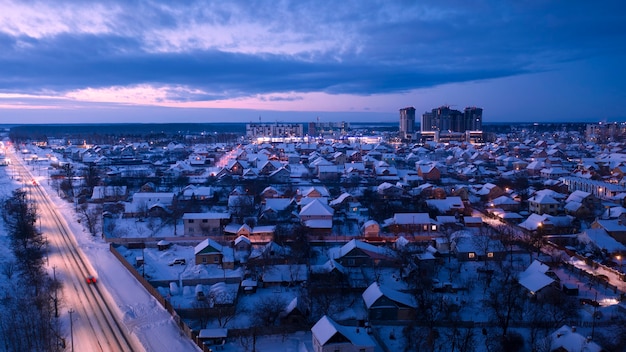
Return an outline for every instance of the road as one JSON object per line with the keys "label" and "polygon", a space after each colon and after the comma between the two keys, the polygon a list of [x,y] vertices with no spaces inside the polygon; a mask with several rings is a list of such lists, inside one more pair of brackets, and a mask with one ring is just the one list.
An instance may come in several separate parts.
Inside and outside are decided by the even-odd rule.
{"label": "road", "polygon": [[78,246],[63,216],[61,216],[43,188],[35,182],[16,156],[13,155],[13,173],[21,180],[23,187],[37,206],[40,230],[46,237],[48,244],[47,260],[53,268],[54,275],[60,280],[63,286],[59,308],[59,314],[70,323],[69,334],[66,338],[66,346],[68,351],[143,351],[143,347],[127,332],[125,327],[116,315],[115,305],[110,302],[109,295],[105,288],[98,283],[88,284],[85,279],[91,275],[97,276],[91,264],[85,257]]}

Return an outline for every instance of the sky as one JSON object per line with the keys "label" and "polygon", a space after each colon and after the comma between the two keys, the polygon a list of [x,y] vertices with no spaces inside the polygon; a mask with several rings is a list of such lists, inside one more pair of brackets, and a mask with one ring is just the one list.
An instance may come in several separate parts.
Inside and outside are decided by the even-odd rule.
{"label": "sky", "polygon": [[483,122],[626,121],[626,3],[619,0],[602,1],[460,0],[389,1],[362,0],[202,1],[80,1],[74,0],[38,1],[0,1],[0,123],[256,122],[341,121],[398,121],[398,109],[413,105],[419,114],[445,104],[461,110],[468,105],[484,108]]}

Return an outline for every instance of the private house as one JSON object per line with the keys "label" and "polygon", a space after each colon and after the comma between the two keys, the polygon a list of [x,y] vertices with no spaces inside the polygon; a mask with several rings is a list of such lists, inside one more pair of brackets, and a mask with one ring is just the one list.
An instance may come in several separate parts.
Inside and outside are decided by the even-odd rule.
{"label": "private house", "polygon": [[329,192],[328,191],[325,187],[321,186],[314,186],[310,187],[298,189],[297,194],[297,201],[300,201],[301,198],[306,198],[304,197],[313,198],[326,198],[330,196]]}
{"label": "private house", "polygon": [[260,196],[263,202],[270,198],[280,198],[282,197],[282,193],[275,188],[271,186],[267,186],[260,194]]}
{"label": "private house", "polygon": [[321,181],[335,181],[339,180],[344,171],[343,165],[320,165],[317,169],[317,178]]}
{"label": "private house", "polygon": [[584,336],[576,331],[576,327],[564,325],[549,336],[545,338],[545,345],[549,347],[548,351],[555,352],[601,352],[605,350],[588,336]]}
{"label": "private house", "polygon": [[230,160],[224,169],[227,170],[230,175],[237,176],[242,176],[244,172],[244,170],[249,168],[249,164],[247,162],[240,160]]}
{"label": "private house", "polygon": [[535,195],[528,199],[529,207],[529,211],[533,213],[541,215],[544,214],[557,215],[560,209],[560,205],[561,203],[549,195],[543,193],[535,194]]}
{"label": "private house", "polygon": [[549,168],[545,168],[540,170],[540,176],[545,179],[549,179],[556,180],[560,178],[561,177],[568,176],[572,173],[559,167],[551,167]]}
{"label": "private house", "polygon": [[375,320],[400,321],[407,321],[415,319],[417,304],[413,296],[409,294],[400,292],[380,285],[375,281],[364,291],[362,295],[368,314],[368,320]]}
{"label": "private house", "polygon": [[490,183],[486,183],[476,190],[475,194],[480,197],[482,201],[487,201],[495,199],[505,194],[505,191],[500,187],[494,184]]}
{"label": "private house", "polygon": [[621,243],[626,245],[626,226],[621,219],[611,219],[607,220],[601,219],[597,219],[589,226],[593,229],[603,229],[612,237]]}
{"label": "private house", "polygon": [[441,178],[441,172],[435,163],[431,162],[426,163],[419,160],[416,164],[417,173],[423,180],[428,181],[439,181]]}
{"label": "private house", "polygon": [[361,227],[361,231],[362,235],[366,238],[370,238],[379,237],[380,233],[380,225],[374,220],[367,220]]}
{"label": "private house", "polygon": [[274,265],[269,265],[265,267],[261,276],[260,280],[262,283],[263,287],[292,286],[299,284],[308,280],[308,269],[306,264],[278,264]]}
{"label": "private house", "polygon": [[574,201],[583,204],[586,208],[590,210],[596,208],[594,207],[598,204],[598,200],[592,193],[579,190],[575,190],[566,198],[565,202],[568,203]]}
{"label": "private house", "polygon": [[269,181],[271,182],[280,184],[281,183],[287,183],[290,181],[291,175],[291,170],[289,169],[285,166],[282,167],[274,171],[267,176]]}
{"label": "private house", "polygon": [[541,297],[544,290],[546,290],[555,280],[545,274],[550,269],[547,265],[535,259],[526,270],[519,274],[518,281],[522,287],[526,288],[532,296]]}
{"label": "private house", "polygon": [[314,291],[319,290],[324,290],[330,288],[335,289],[348,287],[348,282],[349,270],[332,259],[330,259],[323,264],[317,265],[311,265],[310,272],[310,277],[311,285],[309,285],[310,289]]}
{"label": "private house", "polygon": [[92,193],[91,198],[92,202],[114,202],[118,201],[125,200],[128,195],[127,188],[126,186],[95,186]]}
{"label": "private house", "polygon": [[292,212],[295,208],[295,201],[290,198],[269,198],[265,200],[265,203],[262,208],[260,218],[265,220],[272,221],[283,221],[291,219]]}
{"label": "private house", "polygon": [[331,249],[330,257],[340,264],[345,267],[356,267],[367,266],[371,267],[376,266],[389,266],[394,265],[397,261],[397,256],[393,250],[381,246],[377,246],[353,239],[339,248]]}
{"label": "private house", "polygon": [[194,247],[195,265],[208,264],[216,264],[221,265],[223,269],[234,269],[234,253],[232,248],[224,246],[209,238],[203,241]]}
{"label": "private house", "polygon": [[460,197],[456,196],[440,199],[429,199],[425,201],[428,207],[432,209],[437,210],[439,214],[444,215],[449,215],[464,214],[466,210],[463,202]]}
{"label": "private house", "polygon": [[376,190],[379,195],[386,199],[399,199],[404,193],[404,192],[403,188],[388,182],[384,182],[378,186]]}
{"label": "private house", "polygon": [[513,199],[507,196],[503,195],[501,196],[496,198],[492,200],[489,204],[490,207],[498,208],[503,210],[505,211],[509,211],[516,212],[520,210],[520,202]]}
{"label": "private house", "polygon": [[251,252],[252,248],[251,240],[247,237],[242,235],[243,236],[239,236],[233,241],[234,249],[235,253],[236,251],[236,256],[243,257],[247,258]]}
{"label": "private house", "polygon": [[346,326],[340,325],[325,315],[311,328],[313,351],[317,352],[375,352],[377,348],[376,342],[366,329],[353,326]]}
{"label": "private house", "polygon": [[281,313],[280,311],[279,317],[282,325],[292,326],[307,326],[310,311],[305,300],[299,297],[294,297]]}
{"label": "private house", "polygon": [[283,264],[287,262],[289,258],[289,252],[288,248],[283,247],[273,241],[269,241],[268,243],[259,248],[253,248],[253,249],[248,259],[248,264],[251,266],[257,266],[264,267],[268,265],[272,265]]}
{"label": "private house", "polygon": [[601,251],[612,257],[619,256],[626,256],[626,245],[625,245],[609,235],[603,228],[589,228],[591,229],[586,229],[581,233],[577,235],[578,242],[586,246],[586,250],[593,251]]}
{"label": "private house", "polygon": [[323,220],[332,221],[334,210],[329,206],[318,199],[314,199],[304,206],[302,208],[299,213],[299,216],[302,222],[306,222],[310,220]]}
{"label": "private house", "polygon": [[217,236],[223,234],[223,229],[230,219],[230,214],[226,213],[204,212],[206,213],[185,213],[183,216],[184,236]]}
{"label": "private house", "polygon": [[133,195],[131,203],[125,203],[125,210],[124,217],[160,216],[164,213],[169,213],[172,204],[175,196],[175,194],[171,192],[138,192]]}
{"label": "private house", "polygon": [[187,201],[194,199],[201,201],[212,199],[214,196],[214,192],[213,188],[205,186],[197,186],[189,185],[183,189],[182,198],[180,199]]}
{"label": "private house", "polygon": [[466,228],[479,228],[483,226],[483,221],[481,217],[468,216],[464,216],[466,217],[463,217],[463,222]]}
{"label": "private house", "polygon": [[386,219],[383,226],[387,228],[390,232],[397,233],[427,233],[436,232],[438,229],[438,223],[429,217],[429,213],[396,213],[393,218]]}
{"label": "private house", "polygon": [[459,261],[474,261],[483,260],[481,261],[492,260],[499,261],[503,260],[506,255],[506,249],[500,241],[492,239],[487,236],[477,235],[457,237],[453,243],[453,251],[456,255]]}

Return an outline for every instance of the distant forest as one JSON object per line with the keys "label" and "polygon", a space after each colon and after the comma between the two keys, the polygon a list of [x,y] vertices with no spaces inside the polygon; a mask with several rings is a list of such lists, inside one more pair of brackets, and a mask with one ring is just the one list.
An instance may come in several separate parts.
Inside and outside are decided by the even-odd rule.
{"label": "distant forest", "polygon": [[[82,139],[90,143],[100,143],[115,142],[121,139],[140,140],[167,138],[174,140],[192,135],[208,142],[230,141],[234,137],[246,135],[246,123],[180,123],[158,124],[70,124],[28,125],[14,126],[10,128],[9,136],[14,142],[35,141],[43,141],[49,138],[63,138]],[[483,132],[491,134],[498,134],[519,131],[524,129],[535,132],[574,131],[584,132],[587,123],[487,123],[483,123]],[[387,122],[375,123],[357,123],[350,123],[352,130],[376,130],[382,132],[392,132],[398,130],[398,123]],[[304,132],[307,133],[308,123],[303,123]],[[418,125],[415,130],[420,130]]]}

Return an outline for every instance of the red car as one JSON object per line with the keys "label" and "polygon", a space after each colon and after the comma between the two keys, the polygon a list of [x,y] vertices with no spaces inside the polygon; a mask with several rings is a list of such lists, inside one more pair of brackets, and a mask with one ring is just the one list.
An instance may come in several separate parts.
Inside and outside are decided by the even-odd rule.
{"label": "red car", "polygon": [[90,276],[86,277],[86,283],[89,284],[94,284],[98,281],[97,280],[94,276]]}

